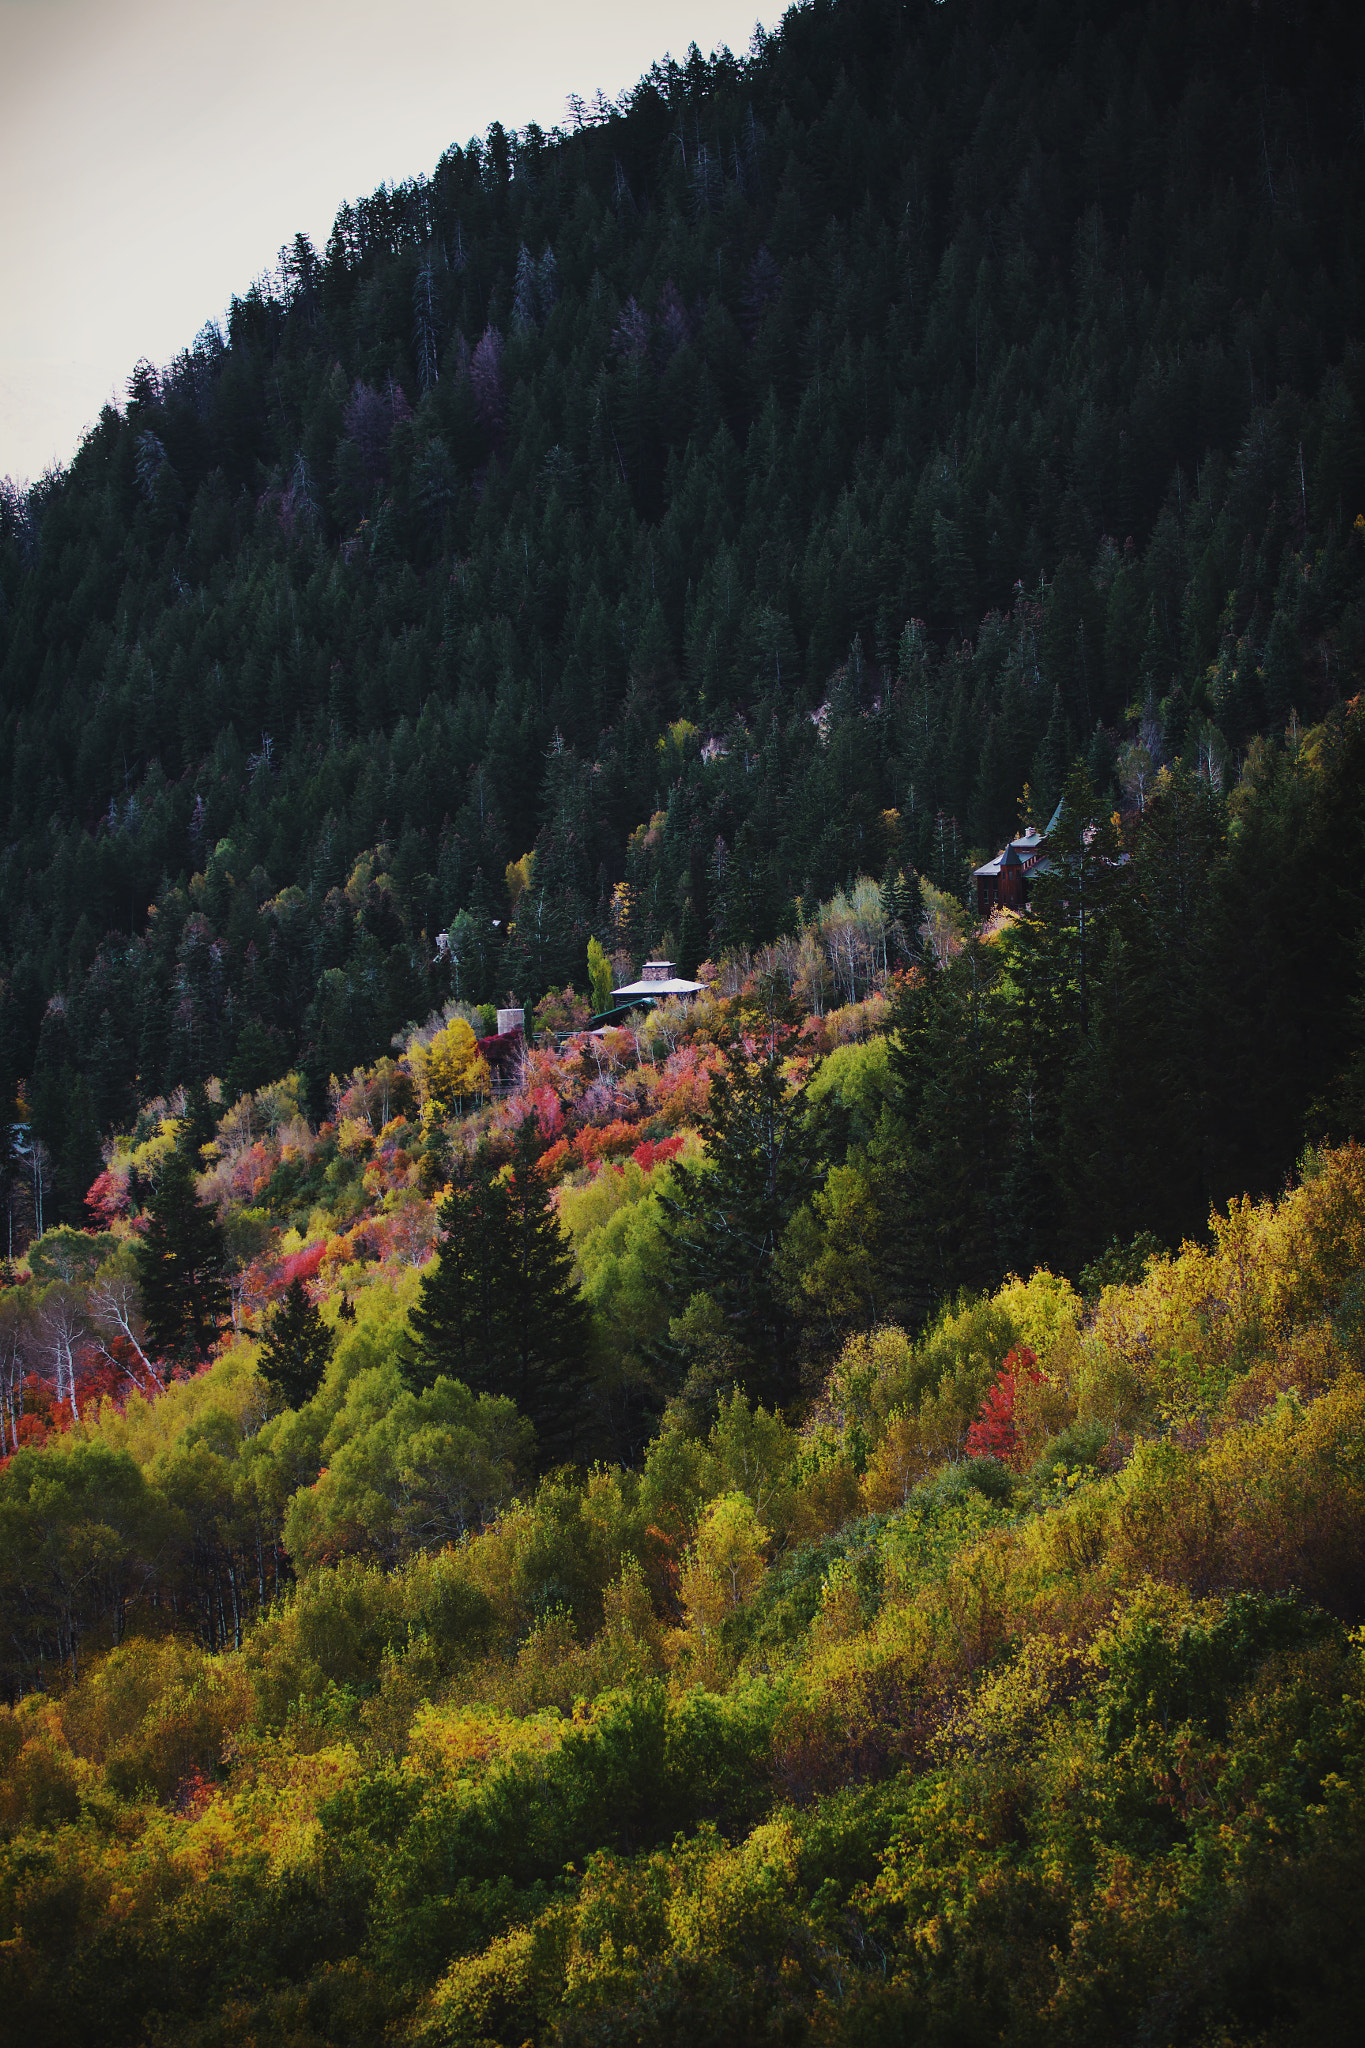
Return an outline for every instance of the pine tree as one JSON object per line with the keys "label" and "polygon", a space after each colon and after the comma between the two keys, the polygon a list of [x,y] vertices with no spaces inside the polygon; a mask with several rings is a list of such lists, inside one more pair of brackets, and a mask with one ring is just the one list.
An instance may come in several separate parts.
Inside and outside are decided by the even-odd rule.
{"label": "pine tree", "polygon": [[164,1162],[160,1182],[149,1203],[149,1218],[145,1232],[134,1248],[147,1325],[148,1349],[158,1357],[181,1361],[206,1359],[227,1318],[229,1302],[227,1279],[229,1260],[224,1232],[213,1205],[197,1199],[193,1162],[179,1147]]}
{"label": "pine tree", "polygon": [[904,1131],[888,1170],[885,1198],[892,1221],[891,1285],[920,1317],[963,1285],[977,1289],[990,1283],[996,1274],[996,1200],[1010,1122],[996,989],[1000,968],[999,950],[972,940],[941,970],[931,966],[902,992],[893,1010],[892,1107]]}
{"label": "pine tree", "polygon": [[178,1142],[191,1160],[198,1160],[200,1148],[211,1141],[216,1134],[219,1112],[210,1099],[203,1082],[195,1082],[186,1092],[185,1105]]}
{"label": "pine tree", "polygon": [[794,1395],[794,1342],[777,1266],[778,1250],[789,1221],[817,1183],[818,1146],[806,1113],[806,1083],[794,1084],[786,1068],[798,1042],[798,1014],[781,977],[773,976],[742,1006],[721,1067],[712,1079],[708,1109],[698,1126],[709,1156],[703,1164],[675,1166],[672,1194],[663,1197],[671,1218],[673,1286],[683,1306],[696,1291],[712,1296],[745,1362],[743,1376],[752,1394],[769,1401],[786,1401]]}
{"label": "pine tree", "polygon": [[520,1125],[511,1173],[505,1179],[486,1150],[460,1169],[439,1213],[440,1257],[423,1276],[418,1303],[409,1320],[414,1341],[402,1370],[413,1389],[429,1388],[440,1375],[459,1379],[476,1392],[511,1397],[535,1428],[544,1461],[569,1452],[578,1434],[586,1382],[588,1311],[573,1282],[573,1256],[556,1216],[548,1186],[537,1169],[538,1146],[533,1116]]}
{"label": "pine tree", "polygon": [[1033,756],[1030,778],[1037,821],[1040,827],[1046,826],[1062,793],[1072,748],[1072,736],[1059,685],[1054,690],[1049,722]]}
{"label": "pine tree", "polygon": [[442,1375],[486,1391],[500,1343],[498,1324],[502,1307],[497,1292],[506,1282],[507,1195],[490,1154],[482,1147],[472,1160],[461,1163],[438,1213],[439,1256],[423,1275],[418,1302],[409,1319],[413,1342],[403,1364],[404,1379],[416,1392],[428,1388]]}
{"label": "pine tree", "polygon": [[923,891],[920,877],[912,867],[908,870],[897,867],[891,859],[887,865],[881,886],[882,911],[888,925],[891,951],[912,963],[920,959],[923,952],[921,929],[924,917]]}
{"label": "pine tree", "polygon": [[259,1363],[260,1374],[292,1410],[303,1406],[319,1389],[337,1340],[309,1297],[304,1281],[296,1276],[268,1318],[262,1333]]}
{"label": "pine tree", "polygon": [[574,1257],[553,1205],[550,1189],[537,1167],[538,1149],[534,1118],[529,1116],[521,1123],[507,1194],[508,1291],[499,1304],[507,1327],[507,1369],[501,1383],[488,1391],[511,1395],[535,1426],[543,1458],[568,1452],[579,1435],[585,1390],[589,1311],[573,1280]]}

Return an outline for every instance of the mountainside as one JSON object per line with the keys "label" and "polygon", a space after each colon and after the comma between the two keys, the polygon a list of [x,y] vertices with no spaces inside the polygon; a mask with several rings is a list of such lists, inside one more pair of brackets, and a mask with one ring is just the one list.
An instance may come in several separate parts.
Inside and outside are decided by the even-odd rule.
{"label": "mountainside", "polygon": [[[0,1708],[0,1993],[15,2040],[105,2048],[602,2048],[675,2046],[1050,2048],[1159,2040],[1183,2048],[1352,2043],[1359,2031],[1365,1783],[1362,1520],[1365,1503],[1365,1154],[1356,1146],[1310,1156],[1285,1199],[1213,1217],[1209,1240],[1082,1298],[1045,1270],[944,1310],[916,1338],[892,1324],[854,1336],[831,1361],[820,1400],[800,1429],[736,1391],[700,1431],[671,1416],[636,1466],[553,1472],[509,1499],[526,1446],[498,1402],[445,1377],[413,1393],[399,1333],[417,1274],[327,1308],[333,1358],[311,1399],[280,1410],[251,1339],[234,1338],[208,1370],[156,1394],[90,1409],[79,1427],[0,1466],[0,1682],[25,1696]],[[647,1236],[660,1173],[636,1161],[581,1185],[565,1213],[600,1282],[631,1218]],[[360,1257],[356,1240],[327,1243],[324,1280]],[[388,1132],[370,1164],[394,1172]]]}
{"label": "mountainside", "polygon": [[[48,1213],[79,1220],[104,1133],[157,1091],[220,1074],[231,1097],[299,1064],[317,1117],[328,1083],[448,997],[528,1001],[582,975],[590,932],[625,964],[662,949],[682,966],[772,939],[855,875],[917,870],[952,895],[1015,823],[1023,785],[1046,814],[1079,752],[1104,803],[1141,801],[1151,772],[1177,753],[1214,793],[1237,782],[1253,735],[1316,720],[1359,687],[1365,638],[1365,198],[1352,8],[840,2],[795,10],[745,58],[660,65],[617,105],[580,109],[564,134],[490,132],[418,182],[342,208],[325,251],[296,238],[274,273],[162,373],[142,364],[67,471],[0,506],[0,728],[6,803],[0,918],[6,1067],[55,1166]],[[1340,1011],[1355,988],[1355,903],[1319,872],[1320,1004]],[[1247,1033],[1272,1026],[1294,974],[1244,1006]],[[1315,1054],[1287,1082],[1300,1117],[1332,1063]]]}
{"label": "mountainside", "polygon": [[[1365,1983],[1365,98],[1357,8],[843,0],[795,10],[741,62],[692,54],[551,136],[492,131],[418,183],[348,207],[164,371],[143,364],[63,475],[0,497],[0,1230],[0,2014],[31,2048],[1100,2048],[1331,2048],[1356,2042]],[[971,869],[1029,822],[1028,896],[991,908]],[[615,987],[660,953],[705,986],[606,1014]]]}

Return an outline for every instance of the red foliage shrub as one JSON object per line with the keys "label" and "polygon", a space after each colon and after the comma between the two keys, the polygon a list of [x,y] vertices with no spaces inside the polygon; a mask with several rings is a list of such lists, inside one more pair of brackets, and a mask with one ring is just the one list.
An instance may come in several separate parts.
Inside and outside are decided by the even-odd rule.
{"label": "red foliage shrub", "polygon": [[565,1119],[563,1106],[555,1089],[547,1084],[535,1088],[529,1092],[540,1136],[546,1140],[554,1140],[563,1130]]}
{"label": "red foliage shrub", "polygon": [[1011,1463],[1019,1450],[1015,1411],[1018,1381],[1021,1376],[1034,1384],[1040,1383],[1044,1376],[1038,1367],[1036,1356],[1028,1346],[1016,1346],[1007,1356],[994,1384],[986,1394],[977,1418],[967,1431],[966,1450],[970,1458],[993,1457]]}
{"label": "red foliage shrub", "polygon": [[586,1126],[578,1132],[573,1141],[573,1150],[577,1159],[584,1165],[611,1154],[631,1151],[638,1141],[638,1129],[619,1118],[604,1126]]}
{"label": "red foliage shrub", "polygon": [[659,1140],[645,1140],[635,1147],[631,1156],[646,1174],[651,1172],[656,1164],[670,1161],[677,1156],[686,1141],[682,1134]]}
{"label": "red foliage shrub", "polygon": [[321,1241],[289,1256],[284,1260],[280,1273],[280,1284],[287,1288],[295,1279],[308,1280],[315,1276],[327,1251],[326,1241]]}
{"label": "red foliage shrub", "polygon": [[119,1176],[107,1168],[95,1180],[84,1198],[86,1206],[100,1227],[105,1227],[129,1211],[128,1175]]}
{"label": "red foliage shrub", "polygon": [[106,1396],[120,1402],[129,1390],[129,1378],[111,1361],[103,1359],[83,1371],[77,1391],[77,1405],[83,1418],[89,1409],[97,1411],[100,1403]]}
{"label": "red foliage shrub", "polygon": [[203,1811],[211,1799],[214,1788],[212,1783],[197,1766],[179,1782],[174,1804],[176,1812],[186,1818],[197,1818]]}
{"label": "red foliage shrub", "polygon": [[557,1179],[570,1155],[570,1140],[561,1136],[536,1161],[536,1169],[547,1181]]}

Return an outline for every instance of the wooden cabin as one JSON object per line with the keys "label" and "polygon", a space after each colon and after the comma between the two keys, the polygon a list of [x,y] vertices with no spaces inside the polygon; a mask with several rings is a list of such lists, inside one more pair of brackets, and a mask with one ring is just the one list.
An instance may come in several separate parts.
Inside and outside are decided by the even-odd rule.
{"label": "wooden cabin", "polygon": [[983,921],[999,907],[1021,912],[1026,908],[1033,879],[1048,868],[1047,849],[1049,836],[1057,824],[1061,809],[1060,803],[1044,831],[1032,827],[1011,841],[991,860],[974,869],[972,874],[976,886],[978,918]]}

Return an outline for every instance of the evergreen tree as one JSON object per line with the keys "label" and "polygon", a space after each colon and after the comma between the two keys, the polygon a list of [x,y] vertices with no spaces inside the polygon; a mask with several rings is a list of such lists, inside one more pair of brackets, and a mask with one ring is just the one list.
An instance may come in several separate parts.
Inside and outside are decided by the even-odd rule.
{"label": "evergreen tree", "polygon": [[485,1392],[497,1375],[504,1334],[501,1326],[510,1308],[506,1300],[508,1215],[507,1192],[488,1149],[482,1146],[472,1159],[459,1163],[438,1213],[439,1255],[422,1275],[418,1302],[408,1319],[413,1341],[403,1364],[404,1378],[416,1392],[430,1387],[442,1374]]}
{"label": "evergreen tree", "polygon": [[196,1080],[186,1091],[185,1106],[177,1141],[192,1161],[198,1162],[201,1148],[214,1138],[217,1128],[219,1112],[209,1097],[205,1083]]}
{"label": "evergreen tree", "polygon": [[262,1333],[258,1371],[290,1409],[300,1408],[317,1393],[336,1344],[336,1334],[327,1327],[317,1307],[312,1303],[302,1278],[295,1277],[268,1317]]}
{"label": "evergreen tree", "polygon": [[229,1258],[223,1229],[213,1204],[198,1200],[193,1162],[179,1146],[165,1159],[159,1183],[149,1202],[147,1227],[134,1247],[150,1351],[160,1358],[183,1362],[205,1360],[227,1320]]}
{"label": "evergreen tree", "polygon": [[763,982],[757,995],[741,1003],[719,1071],[712,1077],[708,1108],[697,1124],[708,1154],[703,1162],[675,1166],[672,1193],[663,1198],[670,1215],[672,1287],[681,1308],[697,1293],[709,1295],[721,1313],[733,1355],[742,1360],[741,1376],[752,1394],[769,1402],[787,1402],[797,1393],[797,1369],[791,1317],[777,1269],[777,1255],[786,1227],[816,1185],[820,1150],[806,1107],[808,1080],[795,1084],[787,1067],[798,1046],[798,1015],[785,983],[775,974]]}
{"label": "evergreen tree", "polygon": [[924,953],[921,927],[924,917],[924,903],[921,879],[914,869],[904,870],[889,861],[880,887],[883,913],[893,933],[893,950],[905,961],[916,963]]}
{"label": "evergreen tree", "polygon": [[439,1213],[440,1247],[437,1261],[423,1276],[417,1305],[410,1318],[413,1342],[403,1369],[413,1389],[429,1388],[440,1374],[460,1380],[476,1392],[509,1396],[535,1427],[543,1461],[570,1452],[582,1430],[589,1313],[573,1281],[573,1255],[557,1219],[549,1187],[536,1167],[539,1150],[533,1116],[520,1126],[510,1173],[503,1174],[486,1148],[459,1170]]}
{"label": "evergreen tree", "polygon": [[501,1383],[486,1390],[511,1396],[535,1426],[543,1460],[570,1451],[582,1433],[589,1320],[588,1309],[573,1280],[574,1255],[557,1217],[549,1187],[537,1167],[538,1147],[533,1115],[522,1121],[506,1192],[507,1259],[505,1289],[499,1304],[505,1327],[506,1362]]}
{"label": "evergreen tree", "polygon": [[904,1136],[887,1168],[884,1200],[893,1219],[895,1290],[922,1316],[961,1287],[982,1288],[996,1277],[997,1202],[1009,1128],[1008,1072],[996,996],[1001,963],[999,949],[971,940],[941,971],[930,966],[903,992],[893,1016],[892,1107]]}
{"label": "evergreen tree", "polygon": [[1072,736],[1060,689],[1058,685],[1054,690],[1049,722],[1033,756],[1030,781],[1038,828],[1046,828],[1062,791],[1067,765],[1072,753]]}

